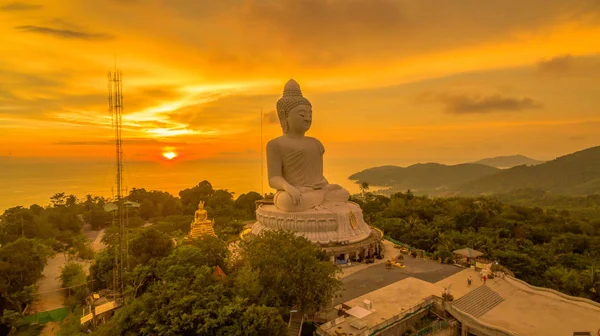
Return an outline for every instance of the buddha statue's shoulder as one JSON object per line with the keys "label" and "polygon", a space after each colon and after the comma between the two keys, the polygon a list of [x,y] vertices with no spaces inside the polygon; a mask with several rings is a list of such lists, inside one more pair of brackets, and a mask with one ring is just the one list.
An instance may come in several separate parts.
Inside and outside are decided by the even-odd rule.
{"label": "buddha statue's shoulder", "polygon": [[271,140],[267,143],[267,151],[275,151],[279,152],[283,151],[286,152],[290,150],[305,149],[312,146],[316,147],[323,154],[325,150],[323,144],[317,139],[313,137],[305,137],[301,139],[293,139],[285,135],[278,137]]}
{"label": "buddha statue's shoulder", "polygon": [[322,143],[317,138],[311,137],[305,137],[309,142],[314,143],[314,145],[318,147],[318,148],[322,155],[325,151],[325,149]]}

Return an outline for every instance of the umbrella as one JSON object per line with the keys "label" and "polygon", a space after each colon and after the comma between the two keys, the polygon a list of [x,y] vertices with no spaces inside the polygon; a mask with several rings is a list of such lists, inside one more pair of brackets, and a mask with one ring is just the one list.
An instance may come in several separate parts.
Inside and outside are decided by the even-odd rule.
{"label": "umbrella", "polygon": [[457,254],[464,257],[471,258],[476,258],[485,254],[479,251],[468,248],[464,248],[462,249],[461,249],[453,251],[453,254]]}

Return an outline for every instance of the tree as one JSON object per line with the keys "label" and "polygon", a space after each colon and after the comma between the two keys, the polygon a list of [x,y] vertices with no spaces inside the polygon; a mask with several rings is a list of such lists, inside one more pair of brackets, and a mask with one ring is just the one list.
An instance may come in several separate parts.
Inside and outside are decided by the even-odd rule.
{"label": "tree", "polygon": [[[238,336],[249,335],[280,335],[285,333],[287,328],[277,309],[253,304],[232,287],[227,280],[222,280],[213,276],[214,268],[208,265],[218,263],[217,258],[207,256],[220,255],[223,248],[212,238],[205,240],[205,244],[180,245],[167,257],[159,261],[156,267],[156,280],[149,285],[147,291],[119,310],[111,321],[98,329],[98,334],[103,335],[230,335]],[[147,270],[139,270],[143,274],[147,274]]]}
{"label": "tree", "polygon": [[168,256],[173,248],[172,238],[167,234],[161,232],[152,227],[143,229],[132,237],[129,242],[130,266],[132,268],[139,264],[145,264],[154,258],[162,258]]}
{"label": "tree", "polygon": [[0,295],[9,302],[13,309],[20,312],[23,311],[25,304],[30,300],[35,282],[40,278],[48,257],[52,252],[50,248],[42,244],[38,240],[23,238],[17,240],[9,243],[0,248]]}
{"label": "tree", "polygon": [[292,232],[278,231],[269,231],[263,233],[259,236],[241,243],[241,256],[248,266],[259,274],[259,280],[264,290],[258,303],[278,308],[283,312],[289,307],[296,306],[300,310],[306,312],[316,311],[330,302],[334,295],[341,287],[341,281],[336,277],[340,271],[339,267],[333,264],[322,250],[303,237],[296,237]]}
{"label": "tree", "polygon": [[60,205],[64,205],[65,199],[66,196],[64,192],[60,192],[62,193],[57,193],[53,195],[50,199],[54,207],[56,207]]}
{"label": "tree", "polygon": [[365,193],[369,190],[370,186],[368,182],[364,181],[358,181],[356,182],[359,186],[359,188],[361,192],[363,198],[365,197]]}
{"label": "tree", "polygon": [[263,199],[261,195],[256,192],[252,191],[246,194],[241,194],[235,201],[235,207],[243,212],[246,218],[250,219],[254,217],[256,206],[255,201]]}
{"label": "tree", "polygon": [[215,192],[212,186],[208,181],[204,180],[194,187],[192,188],[185,189],[179,192],[182,206],[183,205],[185,214],[193,214],[195,211],[199,202],[202,201],[207,202],[208,200]]}
{"label": "tree", "polygon": [[71,194],[66,197],[65,205],[69,208],[73,208],[77,205],[78,201],[78,199],[75,195]]}
{"label": "tree", "polygon": [[60,278],[62,287],[75,287],[69,289],[65,303],[67,306],[74,307],[81,304],[85,304],[87,296],[89,295],[87,284],[87,278],[84,270],[81,264],[70,262],[61,268],[61,273]]}

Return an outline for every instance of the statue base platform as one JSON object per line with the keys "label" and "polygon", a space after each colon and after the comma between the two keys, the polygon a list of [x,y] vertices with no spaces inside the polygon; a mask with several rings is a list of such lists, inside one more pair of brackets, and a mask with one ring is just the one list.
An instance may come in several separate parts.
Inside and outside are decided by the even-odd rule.
{"label": "statue base platform", "polygon": [[325,203],[313,209],[301,212],[285,212],[278,209],[273,204],[261,204],[256,211],[257,221],[253,226],[251,233],[257,235],[264,230],[286,230],[294,232],[298,235],[303,236],[313,243],[326,246],[353,244],[365,240],[371,236],[371,228],[364,222],[362,210],[357,203],[345,202]]}
{"label": "statue base platform", "polygon": [[213,222],[209,220],[198,223],[192,223],[191,226],[191,230],[189,235],[191,239],[196,239],[200,237],[205,235],[209,235],[216,236],[213,226]]}

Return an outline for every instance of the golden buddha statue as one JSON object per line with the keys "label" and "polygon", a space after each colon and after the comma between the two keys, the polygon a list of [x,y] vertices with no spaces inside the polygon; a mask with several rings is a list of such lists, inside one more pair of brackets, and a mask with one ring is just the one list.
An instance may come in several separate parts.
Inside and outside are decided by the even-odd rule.
{"label": "golden buddha statue", "polygon": [[204,208],[204,202],[200,201],[198,205],[198,209],[195,213],[194,220],[191,225],[190,238],[195,239],[205,234],[216,236],[214,232],[214,225],[213,221],[209,220],[207,211]]}

